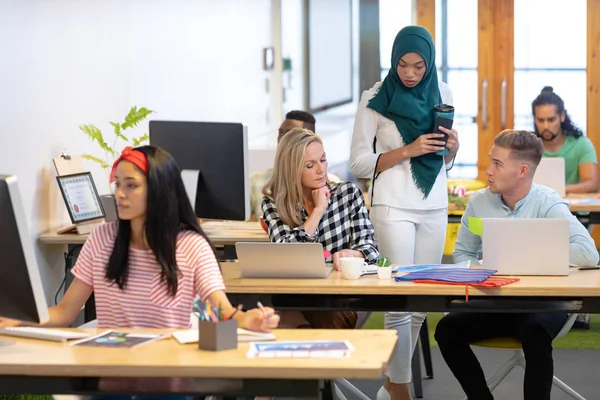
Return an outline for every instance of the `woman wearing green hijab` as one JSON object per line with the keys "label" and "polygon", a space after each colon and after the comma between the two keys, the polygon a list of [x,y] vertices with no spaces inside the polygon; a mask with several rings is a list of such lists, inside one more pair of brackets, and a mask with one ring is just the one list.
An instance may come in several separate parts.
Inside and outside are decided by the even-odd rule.
{"label": "woman wearing green hijab", "polygon": [[[438,81],[435,60],[435,47],[430,33],[421,26],[407,26],[398,33],[393,44],[391,63],[392,67],[384,80],[363,93],[355,121],[351,152],[351,172],[358,178],[372,179],[370,217],[375,230],[377,245],[381,255],[400,265],[441,263],[446,235],[448,198],[446,171],[451,165],[459,147],[457,131],[439,128],[449,136],[446,144],[440,140],[444,134],[434,134],[434,107],[441,103],[452,104],[452,94],[447,85]],[[385,326],[398,331],[398,342],[387,372],[388,379],[377,395],[377,399],[410,399],[411,357],[425,313],[389,312],[385,316]],[[445,147],[450,151],[446,156],[435,154]]]}

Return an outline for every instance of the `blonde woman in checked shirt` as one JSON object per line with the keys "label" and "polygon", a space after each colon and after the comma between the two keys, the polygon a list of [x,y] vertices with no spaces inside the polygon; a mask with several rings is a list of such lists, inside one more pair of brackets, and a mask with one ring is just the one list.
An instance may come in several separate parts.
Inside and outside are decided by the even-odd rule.
{"label": "blonde woman in checked shirt", "polygon": [[[164,150],[150,145],[132,149],[127,147],[113,166],[110,179],[114,184],[119,221],[96,227],[83,247],[72,271],[75,277],[66,294],[58,305],[50,308],[50,319],[45,327],[69,327],[91,294],[95,294],[99,328],[188,328],[195,296],[221,306],[226,316],[236,309],[228,302],[220,269],[212,246],[200,227],[188,198],[175,160]],[[258,309],[235,313],[240,327],[252,330],[268,331],[276,327],[280,318],[268,307],[265,315]],[[20,325],[19,321],[0,319],[0,327]]]}
{"label": "blonde woman in checked shirt", "polygon": [[[356,185],[348,182],[334,183],[327,181],[327,160],[321,139],[311,131],[301,128],[294,128],[281,138],[276,152],[273,176],[263,190],[264,197],[262,203],[263,216],[271,241],[279,243],[302,242],[314,242],[319,243],[332,254],[325,261],[334,263],[336,270],[339,270],[339,258],[344,257],[361,257],[372,263],[376,261],[379,255],[374,240],[374,231],[368,216],[362,194]],[[290,327],[335,328],[346,328],[353,329],[356,323],[356,312],[314,312],[282,312],[282,325]]]}

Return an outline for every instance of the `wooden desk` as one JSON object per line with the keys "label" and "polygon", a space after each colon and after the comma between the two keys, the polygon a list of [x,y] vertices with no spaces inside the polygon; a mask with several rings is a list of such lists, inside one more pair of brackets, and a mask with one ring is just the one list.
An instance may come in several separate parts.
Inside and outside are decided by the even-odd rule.
{"label": "wooden desk", "polygon": [[[305,391],[315,391],[310,395],[316,395],[317,383],[327,379],[378,379],[382,377],[396,342],[396,332],[391,330],[279,330],[275,332],[278,340],[349,340],[355,349],[350,358],[344,359],[250,359],[245,357],[250,343],[239,343],[238,349],[218,352],[199,351],[196,344],[180,345],[171,338],[141,346],[135,349],[113,349],[72,346],[36,340],[4,337],[16,341],[14,345],[0,347],[0,393],[54,393],[58,394],[81,393],[109,394],[125,390],[131,394],[149,394],[148,391],[207,395],[240,392],[245,395],[268,395],[289,396],[303,394],[302,384],[306,382]],[[214,393],[214,386],[219,381],[225,389]],[[162,385],[152,388],[158,377],[166,379],[157,381]],[[269,393],[271,383],[276,392]],[[287,394],[281,391],[287,386]],[[256,393],[247,393],[253,388]],[[131,378],[155,378],[151,379],[135,379]]]}
{"label": "wooden desk", "polygon": [[573,212],[585,212],[596,213],[600,212],[600,203],[599,194],[595,193],[591,193],[589,194],[571,194],[566,197],[566,199],[570,204],[570,210]]}
{"label": "wooden desk", "polygon": [[[264,242],[269,241],[268,237],[258,222],[212,221],[206,221],[201,226],[214,245],[218,246],[233,245],[237,242]],[[66,234],[57,234],[55,229],[43,234],[39,237],[40,242],[48,244],[77,245],[84,244],[87,239],[88,235]]]}
{"label": "wooden desk", "polygon": [[[521,311],[582,311],[600,313],[600,270],[580,271],[574,268],[567,277],[519,277],[520,281],[503,287],[486,289],[469,287],[469,302],[465,301],[466,287],[462,285],[419,284],[410,282],[396,282],[392,280],[379,280],[376,275],[366,275],[357,280],[345,280],[340,277],[340,272],[333,271],[327,279],[245,279],[241,277],[237,263],[221,263],[227,292],[239,294],[268,294],[272,295],[274,305],[279,308],[301,308],[344,309],[378,311]],[[521,305],[521,310],[514,309],[517,303]]]}
{"label": "wooden desk", "polygon": [[[238,264],[234,262],[221,262],[227,292],[234,293],[304,294],[326,293],[334,295],[339,294],[361,294],[398,295],[402,294],[413,295],[456,295],[465,297],[465,286],[414,283],[410,282],[396,282],[392,280],[381,280],[375,275],[367,275],[355,280],[342,279],[339,271],[333,271],[329,277],[324,279],[280,279],[242,278]],[[520,281],[503,287],[491,289],[483,289],[473,287],[469,289],[469,296],[492,296],[496,295],[511,296],[600,296],[600,270],[581,271],[573,269],[567,277],[544,277],[520,276]]]}
{"label": "wooden desk", "polygon": [[[566,196],[565,200],[569,202],[570,211],[574,213],[589,213],[591,214],[588,216],[575,215],[584,225],[599,223],[600,219],[600,200],[599,198],[600,194],[591,193],[589,194],[573,194]],[[449,207],[448,214],[448,223],[459,223],[461,218],[464,213],[464,209],[459,209],[455,207]]]}

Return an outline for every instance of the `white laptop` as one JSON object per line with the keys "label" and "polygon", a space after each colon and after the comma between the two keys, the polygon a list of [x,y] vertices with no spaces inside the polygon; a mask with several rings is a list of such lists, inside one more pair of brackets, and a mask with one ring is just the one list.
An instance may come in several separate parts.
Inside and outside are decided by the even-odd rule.
{"label": "white laptop", "polygon": [[561,197],[565,197],[566,193],[565,162],[564,158],[543,157],[540,162],[536,170],[533,180],[535,184],[543,185],[556,191]]}
{"label": "white laptop", "polygon": [[482,223],[483,267],[496,270],[498,275],[539,275],[544,276],[553,275],[569,275],[569,223],[567,219],[533,218],[483,218]]}
{"label": "white laptop", "polygon": [[333,269],[333,264],[326,264],[321,243],[280,243],[258,242],[237,242],[235,245],[242,278],[327,278]]}

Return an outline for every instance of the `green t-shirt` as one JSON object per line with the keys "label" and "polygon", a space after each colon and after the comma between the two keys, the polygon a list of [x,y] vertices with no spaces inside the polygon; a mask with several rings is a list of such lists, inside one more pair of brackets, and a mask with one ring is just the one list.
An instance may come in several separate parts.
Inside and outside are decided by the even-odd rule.
{"label": "green t-shirt", "polygon": [[580,182],[579,167],[581,164],[593,162],[597,164],[598,163],[595,149],[591,141],[587,137],[582,136],[577,139],[571,136],[566,136],[564,145],[557,152],[551,152],[545,151],[543,157],[561,157],[565,159],[565,170],[566,184],[576,184]]}

